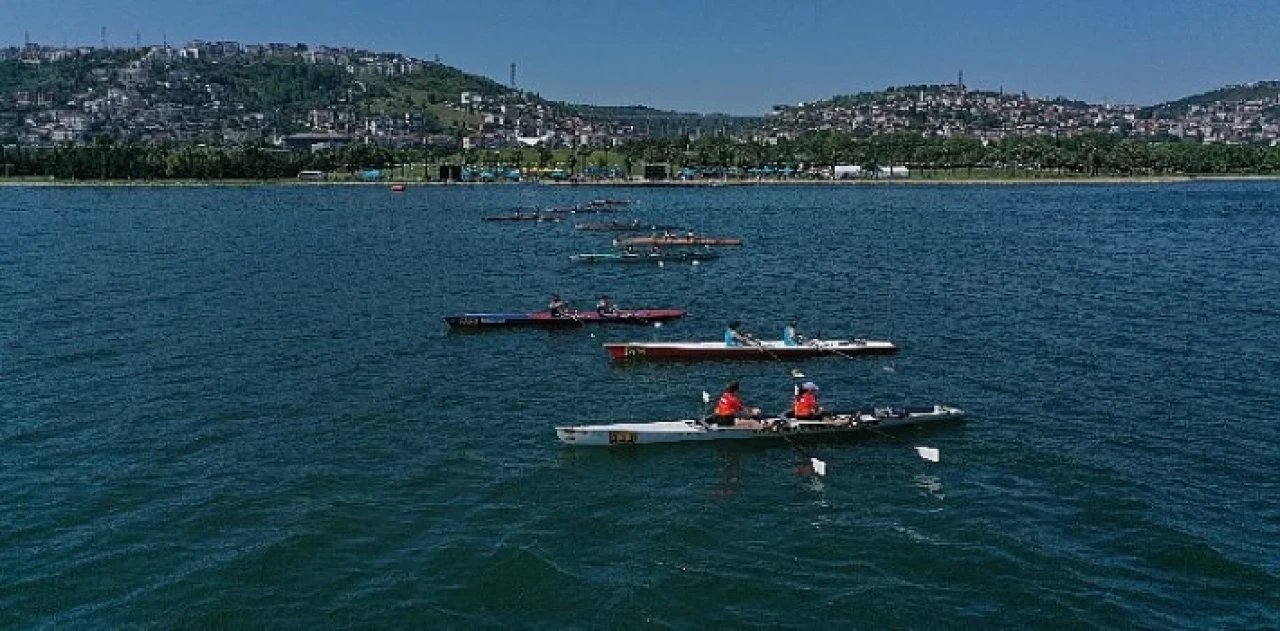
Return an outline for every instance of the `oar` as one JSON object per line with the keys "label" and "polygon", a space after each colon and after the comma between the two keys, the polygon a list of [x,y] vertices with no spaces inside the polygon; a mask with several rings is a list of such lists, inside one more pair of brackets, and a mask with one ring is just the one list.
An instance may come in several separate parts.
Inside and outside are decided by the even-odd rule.
{"label": "oar", "polygon": [[[825,476],[826,470],[826,462],[814,456],[794,441],[788,434],[791,430],[779,428],[778,432],[790,446],[791,446],[802,456],[808,459],[813,470],[820,477]],[[785,421],[785,412],[778,416]]]}
{"label": "oar", "polygon": [[[749,336],[744,336],[746,340],[756,348],[765,353],[776,362],[786,367],[786,363],[782,361],[778,355],[770,350],[759,341]],[[789,375],[794,379],[804,379],[806,375],[797,368],[789,368]]]}

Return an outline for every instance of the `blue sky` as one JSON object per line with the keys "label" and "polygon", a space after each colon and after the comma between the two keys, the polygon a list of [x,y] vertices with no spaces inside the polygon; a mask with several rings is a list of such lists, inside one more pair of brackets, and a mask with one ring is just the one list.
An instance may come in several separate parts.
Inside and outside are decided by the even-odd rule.
{"label": "blue sky", "polygon": [[110,45],[131,45],[139,35],[143,43],[180,43],[194,39],[348,45],[433,59],[506,83],[511,62],[517,64],[517,85],[553,99],[600,104],[642,104],[689,111],[762,114],[771,106],[905,84],[953,82],[962,68],[968,86],[1113,103],[1153,104],[1233,83],[1280,78],[1280,0],[1075,0],[1061,1],[975,0],[853,1],[823,0],[563,0],[542,2],[507,0],[385,0],[381,2],[260,0],[0,0],[0,46],[21,44],[26,36],[45,44],[98,44],[104,26]]}

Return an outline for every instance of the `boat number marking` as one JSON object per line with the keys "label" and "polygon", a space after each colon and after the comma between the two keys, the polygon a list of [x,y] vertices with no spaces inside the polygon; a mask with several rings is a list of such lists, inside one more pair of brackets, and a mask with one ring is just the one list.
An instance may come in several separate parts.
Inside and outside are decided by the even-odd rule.
{"label": "boat number marking", "polygon": [[478,318],[472,317],[464,317],[459,319],[459,323],[464,326],[476,326],[478,323]]}
{"label": "boat number marking", "polygon": [[626,347],[625,351],[625,355],[629,357],[642,356],[645,354],[645,349],[638,347]]}
{"label": "boat number marking", "polygon": [[635,432],[625,431],[611,431],[609,434],[609,444],[634,444],[637,440],[637,435]]}

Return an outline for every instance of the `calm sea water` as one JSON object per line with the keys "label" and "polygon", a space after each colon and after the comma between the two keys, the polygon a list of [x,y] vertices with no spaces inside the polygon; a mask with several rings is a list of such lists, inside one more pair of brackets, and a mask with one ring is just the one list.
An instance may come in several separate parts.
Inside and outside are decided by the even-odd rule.
{"label": "calm sea water", "polygon": [[[0,189],[0,628],[1112,628],[1277,628],[1280,620],[1280,184],[1191,183],[1174,185],[777,187],[700,189],[604,189],[530,186],[418,188],[394,195],[382,187]],[[681,417],[699,413],[701,393],[740,376],[748,403],[780,411],[791,394],[787,368],[776,362],[610,366],[602,341],[716,339],[730,318],[770,337],[794,314],[807,332],[894,340],[903,348],[895,358],[814,360],[801,365],[830,405],[953,404],[970,412],[968,423],[815,446],[830,475],[813,478],[789,445],[680,445],[612,451],[561,447],[552,430],[558,424]],[[608,250],[608,236],[575,232],[568,224],[496,225],[478,221],[485,214],[622,196],[638,201],[624,216],[684,224],[708,234],[742,236],[747,245],[703,266],[574,266],[568,254]],[[539,309],[553,291],[585,307],[604,292],[622,306],[686,307],[690,317],[663,327],[450,334],[440,317],[457,311]],[[939,464],[915,456],[918,444],[941,449]]]}

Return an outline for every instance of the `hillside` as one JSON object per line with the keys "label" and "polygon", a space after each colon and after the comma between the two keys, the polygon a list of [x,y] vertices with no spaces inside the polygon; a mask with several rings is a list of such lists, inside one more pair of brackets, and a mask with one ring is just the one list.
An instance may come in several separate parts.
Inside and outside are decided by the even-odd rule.
{"label": "hillside", "polygon": [[1195,107],[1201,107],[1228,104],[1247,104],[1251,102],[1260,105],[1269,103],[1274,104],[1280,96],[1280,81],[1260,81],[1245,84],[1228,86],[1153,106],[1144,108],[1144,112],[1159,116],[1185,116]]}
{"label": "hillside", "polygon": [[284,134],[323,131],[392,144],[425,143],[457,144],[460,138],[474,137],[476,146],[506,145],[523,136],[540,137],[550,146],[607,143],[606,137],[632,137],[740,127],[753,121],[731,116],[673,112],[643,107],[606,107],[552,101],[440,63],[394,54],[343,48],[225,42],[194,42],[181,48],[155,47],[132,49],[61,48],[36,46],[0,49],[0,138],[29,144],[82,143],[101,137],[130,142],[196,142],[214,144],[261,143]]}

